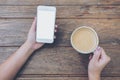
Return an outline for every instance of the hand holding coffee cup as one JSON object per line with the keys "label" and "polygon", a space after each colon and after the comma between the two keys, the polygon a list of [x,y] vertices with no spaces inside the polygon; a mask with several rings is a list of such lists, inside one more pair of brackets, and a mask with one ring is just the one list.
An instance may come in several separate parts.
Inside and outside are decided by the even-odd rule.
{"label": "hand holding coffee cup", "polygon": [[84,26],[80,27],[74,30],[71,36],[71,44],[74,49],[80,53],[87,54],[92,53],[90,52],[95,52],[93,51],[97,48],[99,41],[97,34],[94,29],[93,29],[90,27],[89,27]]}

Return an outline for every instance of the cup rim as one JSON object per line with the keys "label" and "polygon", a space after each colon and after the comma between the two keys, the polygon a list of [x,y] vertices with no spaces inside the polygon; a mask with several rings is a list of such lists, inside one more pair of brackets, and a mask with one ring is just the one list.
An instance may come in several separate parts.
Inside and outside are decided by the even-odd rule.
{"label": "cup rim", "polygon": [[[84,54],[89,54],[93,52],[94,52],[97,47],[99,43],[99,39],[97,34],[95,30],[92,28],[88,26],[81,26],[79,27],[74,30],[73,31],[70,38],[71,44],[74,49],[78,52]],[[96,39],[96,47],[91,50],[87,52],[80,50],[75,47],[73,43],[72,38],[76,31],[77,31],[82,28],[86,28],[89,29],[95,33]]]}

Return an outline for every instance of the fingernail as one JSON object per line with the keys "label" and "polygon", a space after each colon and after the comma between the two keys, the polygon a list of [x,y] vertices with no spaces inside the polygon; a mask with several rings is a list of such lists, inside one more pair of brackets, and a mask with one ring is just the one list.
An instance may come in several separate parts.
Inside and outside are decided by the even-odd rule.
{"label": "fingernail", "polygon": [[56,28],[55,31],[56,32],[57,32]]}
{"label": "fingernail", "polygon": [[56,36],[54,36],[54,39],[56,39]]}
{"label": "fingernail", "polygon": [[94,53],[97,54],[98,54],[101,49],[99,46],[98,46]]}
{"label": "fingernail", "polygon": [[97,47],[98,52],[101,48],[102,47]]}
{"label": "fingernail", "polygon": [[55,25],[56,29],[58,26],[59,25]]}

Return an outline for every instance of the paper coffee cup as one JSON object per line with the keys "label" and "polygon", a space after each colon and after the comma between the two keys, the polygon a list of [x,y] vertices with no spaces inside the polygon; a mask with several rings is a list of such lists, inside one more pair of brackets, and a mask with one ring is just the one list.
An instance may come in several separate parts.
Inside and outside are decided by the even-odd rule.
{"label": "paper coffee cup", "polygon": [[71,40],[70,38],[71,42],[71,44],[74,49],[80,53],[87,54],[92,53],[90,52],[94,52],[94,51],[97,47],[99,43],[99,41],[98,36],[96,32],[93,28],[85,26],[81,26],[83,27],[78,27],[78,28],[74,30],[71,36]]}

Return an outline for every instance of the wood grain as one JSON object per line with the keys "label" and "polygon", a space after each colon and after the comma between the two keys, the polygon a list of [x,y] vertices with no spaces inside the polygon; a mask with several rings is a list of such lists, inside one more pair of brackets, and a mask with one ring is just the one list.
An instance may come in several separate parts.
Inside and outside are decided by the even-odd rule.
{"label": "wood grain", "polygon": [[[31,77],[32,78],[26,77],[28,78],[19,78],[16,80],[88,80],[88,78],[86,77],[39,77],[35,78]],[[120,78],[120,77],[102,77],[102,79],[100,80],[119,80]]]}
{"label": "wood grain", "polygon": [[[43,74],[43,76],[48,74],[49,75],[55,74],[62,75],[68,75],[73,76],[75,77],[80,75],[81,76],[87,76],[87,71],[88,59],[89,55],[82,55],[78,53],[71,47],[51,47],[47,48],[43,47],[44,48],[40,49],[33,54],[29,59],[28,61],[23,68],[22,70],[21,68],[20,74],[25,75],[39,75]],[[120,69],[119,65],[120,63],[119,59],[120,55],[119,50],[120,50],[120,46],[116,46],[112,45],[113,46],[107,45],[100,45],[105,49],[107,53],[111,58],[112,59],[110,63],[106,66],[102,73],[102,76],[120,76]],[[0,63],[1,63],[10,55],[14,52],[15,52],[18,47],[0,47]]]}
{"label": "wood grain", "polygon": [[[87,77],[44,77],[36,78],[38,77],[34,78],[30,78],[29,77],[25,78],[19,78],[15,80],[88,80]],[[119,76],[118,78],[113,79],[115,80],[119,80]],[[105,80],[110,78],[103,78]]]}
{"label": "wood grain", "polygon": [[[118,45],[119,47],[120,43],[120,36],[119,38],[120,34],[120,19],[57,19],[56,24],[58,24],[59,28],[58,26],[58,32],[56,33],[57,39],[56,39],[54,44],[52,45],[55,46],[71,46],[70,43],[70,38],[72,31],[76,28],[80,26],[90,26],[95,29],[98,34],[100,40],[100,44],[103,44]],[[25,41],[26,40],[28,31],[31,25],[33,19],[1,19],[0,22],[0,46],[18,46],[22,45]]]}
{"label": "wood grain", "polygon": [[88,60],[89,55],[84,55],[80,54],[74,50],[71,46],[70,41],[70,36],[73,30],[78,27],[81,26],[89,26],[93,28],[97,31],[100,41],[99,45],[103,47],[112,60],[111,61],[105,68],[102,73],[102,80],[120,80],[120,27],[120,0],[0,0],[0,63],[4,62],[10,55],[14,52],[25,42],[27,35],[29,29],[33,20],[33,17],[36,16],[36,9],[38,5],[49,5],[56,6],[57,8],[57,19],[56,24],[58,24],[58,31],[55,35],[57,36],[57,38],[54,43],[54,44],[49,45],[47,44],[42,48],[38,50],[30,57],[17,76],[17,80],[88,80],[87,75],[87,66],[89,61]]}
{"label": "wood grain", "polygon": [[120,3],[120,1],[118,0],[35,0],[37,1],[31,0],[18,0],[20,1],[16,0],[0,0],[0,5],[72,5],[76,6],[77,5],[119,5]]}
{"label": "wood grain", "polygon": [[[56,6],[57,8],[57,18],[81,18],[79,19],[84,18],[88,18],[86,19],[91,18],[89,19],[93,18],[91,19],[96,18],[102,18],[100,19],[109,18],[120,18],[120,6],[96,6],[85,5],[81,6]],[[31,18],[35,16],[36,16],[36,12],[37,6],[0,6],[0,18],[22,18],[26,19],[27,18]]]}

